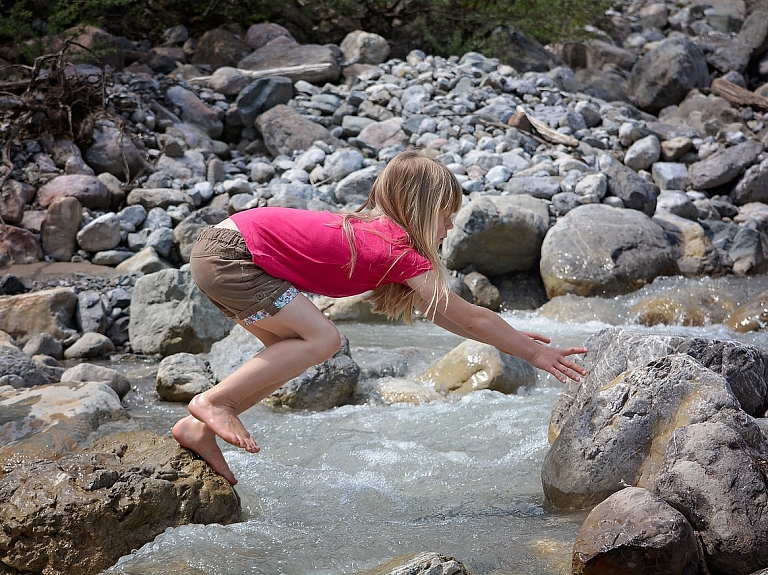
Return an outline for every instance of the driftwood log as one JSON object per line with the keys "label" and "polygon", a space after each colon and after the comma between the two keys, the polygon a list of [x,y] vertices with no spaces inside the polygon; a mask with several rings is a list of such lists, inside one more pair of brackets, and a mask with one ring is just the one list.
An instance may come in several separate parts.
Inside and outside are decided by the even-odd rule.
{"label": "driftwood log", "polygon": [[[308,64],[258,70],[254,70],[235,68],[238,72],[250,79],[256,79],[268,76],[281,76],[292,77],[296,75],[300,76],[308,72],[323,72],[331,69],[332,65],[330,62]],[[189,83],[205,85],[211,78],[210,74],[205,76],[198,76],[187,79]]]}
{"label": "driftwood log", "polygon": [[716,78],[711,85],[711,92],[729,101],[730,103],[743,106],[751,106],[759,108],[762,110],[768,110],[768,99],[722,78]]}

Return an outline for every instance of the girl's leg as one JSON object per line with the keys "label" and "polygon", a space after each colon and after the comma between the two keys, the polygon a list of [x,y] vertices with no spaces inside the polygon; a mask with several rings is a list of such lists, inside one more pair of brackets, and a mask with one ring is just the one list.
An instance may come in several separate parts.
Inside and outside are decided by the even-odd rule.
{"label": "girl's leg", "polygon": [[[216,441],[216,434],[204,423],[190,415],[176,422],[171,433],[179,444],[194,451],[203,458],[221,475],[233,485],[238,482],[229,467]],[[264,320],[254,323],[244,327],[264,344],[268,348],[284,339],[262,328]],[[259,402],[269,394],[264,389],[254,392],[238,405],[237,414],[241,413]],[[295,376],[290,376],[272,388],[273,391]]]}
{"label": "girl's leg", "polygon": [[236,415],[260,401],[287,381],[302,373],[308,368],[329,359],[340,347],[340,335],[335,327],[312,302],[300,294],[276,314],[258,321],[258,329],[271,333],[275,338],[271,344],[214,387],[192,399],[189,404],[189,411],[195,418],[204,423],[217,435],[229,443],[253,453],[260,449]]}

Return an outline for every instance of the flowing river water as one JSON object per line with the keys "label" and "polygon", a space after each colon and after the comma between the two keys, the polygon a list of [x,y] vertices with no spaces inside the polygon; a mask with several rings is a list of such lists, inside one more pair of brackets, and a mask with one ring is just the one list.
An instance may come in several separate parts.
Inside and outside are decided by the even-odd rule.
{"label": "flowing river water", "polygon": [[[545,506],[540,477],[541,464],[548,448],[547,427],[551,409],[561,389],[557,381],[540,373],[537,385],[511,396],[483,390],[461,398],[418,405],[351,405],[324,412],[285,412],[258,405],[242,417],[263,450],[255,456],[223,444],[225,455],[240,483],[236,486],[245,514],[245,522],[231,525],[189,525],[167,530],[152,542],[120,560],[104,575],[147,575],[172,573],[194,575],[330,575],[360,573],[403,555],[432,551],[455,557],[474,575],[539,575],[569,572],[572,544],[585,513],[562,513]],[[581,308],[576,320],[556,321],[534,311],[504,312],[503,317],[520,330],[544,332],[557,346],[580,345],[594,332],[611,325],[626,325],[634,330],[740,340],[768,350],[768,336],[763,332],[737,334],[718,322],[701,327],[644,327],[635,325],[628,310],[641,295],[658,294],[670,289],[680,293],[737,294],[742,301],[766,288],[768,277],[745,280],[686,280],[679,278],[657,282],[630,296],[593,301],[598,312],[592,317]],[[416,349],[416,361],[426,366],[462,341],[424,321],[413,326],[352,324],[338,325],[354,350]],[[146,428],[164,434],[186,410],[184,405],[158,402],[153,388],[156,365],[148,360],[121,367],[136,384],[126,399],[131,414]]]}

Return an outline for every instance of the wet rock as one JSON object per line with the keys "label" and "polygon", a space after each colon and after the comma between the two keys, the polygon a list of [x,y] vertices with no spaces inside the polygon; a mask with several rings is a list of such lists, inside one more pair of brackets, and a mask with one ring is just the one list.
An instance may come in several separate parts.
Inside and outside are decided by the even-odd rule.
{"label": "wet rock", "polygon": [[671,435],[676,428],[703,421],[719,421],[734,427],[742,427],[743,412],[724,378],[709,370],[687,355],[673,354],[642,367],[627,370],[596,392],[583,408],[570,417],[547,454],[542,469],[542,482],[547,500],[559,508],[588,508],[602,501],[625,485],[652,489]]}
{"label": "wet rock", "polygon": [[0,480],[0,499],[5,502],[0,513],[8,535],[0,545],[0,554],[5,565],[19,572],[45,572],[54,575],[88,575],[102,571],[116,562],[119,557],[151,541],[166,529],[189,523],[228,524],[241,520],[242,514],[238,497],[231,487],[204,462],[179,447],[173,439],[144,432],[108,436],[83,452],[53,461],[40,460],[19,466]]}
{"label": "wet rock", "polygon": [[622,210],[602,205],[591,204],[578,207],[567,214],[552,227],[544,239],[541,250],[540,270],[549,298],[570,293],[578,295],[599,295],[610,296],[634,291],[660,275],[675,275],[678,271],[674,257],[662,228],[645,215],[633,210]]}
{"label": "wet rock", "polygon": [[552,443],[570,418],[584,409],[598,390],[613,381],[626,371],[647,366],[668,355],[676,353],[687,353],[702,365],[724,377],[743,410],[754,417],[761,417],[765,412],[768,395],[764,373],[768,365],[768,359],[762,351],[750,345],[728,340],[714,340],[703,338],[687,338],[682,336],[650,334],[637,334],[621,328],[608,328],[594,334],[585,342],[588,352],[581,361],[588,374],[580,383],[566,382],[563,393],[554,405],[550,419],[549,438]]}
{"label": "wet rock", "polygon": [[725,323],[730,329],[741,333],[763,329],[768,321],[768,291],[763,291],[742,305],[737,308],[725,319]]}
{"label": "wet rock", "polygon": [[400,403],[406,403],[414,405],[420,405],[434,401],[444,401],[446,397],[436,391],[432,385],[405,378],[385,376],[370,380],[362,385],[362,395],[369,401],[390,405]]}
{"label": "wet rock", "polygon": [[703,562],[696,539],[694,530],[682,514],[659,497],[644,489],[628,487],[608,497],[594,508],[579,529],[573,549],[573,567],[571,572],[575,575],[595,575],[619,572],[638,575],[657,570],[661,564],[667,573],[680,575],[699,571]]}
{"label": "wet rock", "polygon": [[424,552],[416,555],[411,558],[398,558],[369,572],[369,575],[437,575],[438,573],[444,575],[469,575],[464,565],[455,558],[431,552]]}
{"label": "wet rock", "polygon": [[469,287],[472,294],[473,303],[480,306],[493,310],[499,310],[502,303],[502,298],[498,289],[492,284],[488,278],[478,272],[470,272],[464,276],[463,281]]}
{"label": "wet rock", "polygon": [[536,381],[536,370],[528,363],[516,357],[503,354],[491,346],[471,340],[466,340],[443,357],[433,366],[418,376],[417,381],[431,381],[437,391],[444,394],[451,393],[462,395],[481,389],[489,389],[505,393],[515,393],[519,388],[533,385]]}
{"label": "wet rock", "polygon": [[[717,250],[708,237],[703,227],[695,220],[679,216],[672,213],[657,212],[652,221],[660,226],[672,240],[672,248],[680,274],[695,276],[704,273],[711,273],[724,267],[721,258],[721,253]],[[659,199],[662,206],[662,194]],[[695,207],[690,203],[691,208]]]}

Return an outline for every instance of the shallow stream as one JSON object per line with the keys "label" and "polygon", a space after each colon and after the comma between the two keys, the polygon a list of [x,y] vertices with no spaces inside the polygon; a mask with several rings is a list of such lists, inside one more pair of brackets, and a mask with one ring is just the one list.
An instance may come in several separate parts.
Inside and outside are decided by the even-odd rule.
{"label": "shallow stream", "polygon": [[[539,575],[569,572],[571,547],[584,515],[557,512],[545,507],[539,472],[548,447],[547,428],[550,412],[561,388],[555,380],[540,373],[537,386],[510,396],[484,390],[456,400],[419,405],[354,405],[323,412],[282,412],[258,405],[242,417],[263,450],[255,456],[224,445],[225,456],[240,482],[236,487],[246,514],[245,522],[227,526],[186,526],[167,530],[152,542],[122,559],[104,574],[317,575],[352,574],[376,567],[401,555],[432,551],[455,557],[475,575],[494,574]],[[354,351],[412,347],[418,350],[418,361],[427,366],[462,340],[422,321],[415,326],[340,324]],[[564,322],[547,319],[537,312],[506,312],[502,316],[519,329],[544,333],[558,346],[581,345],[589,335],[611,324],[633,323],[626,311],[640,294],[596,302],[604,319],[585,320]],[[157,402],[153,389],[154,363],[121,366],[137,384],[127,398],[132,416],[147,428],[165,434],[176,420],[187,412],[184,405]],[[761,332],[738,335],[719,323],[702,327],[630,327],[637,330],[743,340],[768,350],[768,336]],[[676,279],[645,288],[645,294],[671,289],[700,289],[701,281]],[[764,289],[760,279],[743,291],[750,296]],[[706,290],[736,290],[732,284],[705,285]]]}

